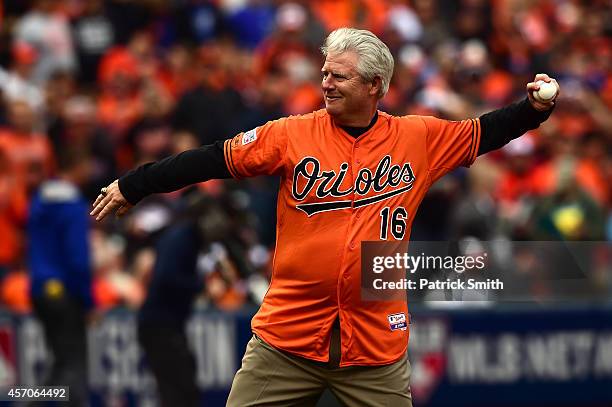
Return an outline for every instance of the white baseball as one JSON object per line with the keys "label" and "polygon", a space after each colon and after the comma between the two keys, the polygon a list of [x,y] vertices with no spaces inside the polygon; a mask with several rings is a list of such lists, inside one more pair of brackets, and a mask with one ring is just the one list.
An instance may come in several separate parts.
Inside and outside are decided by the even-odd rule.
{"label": "white baseball", "polygon": [[551,82],[545,82],[540,80],[536,83],[539,85],[539,90],[533,92],[533,95],[536,100],[543,103],[546,103],[552,100],[556,96],[557,92],[557,87]]}

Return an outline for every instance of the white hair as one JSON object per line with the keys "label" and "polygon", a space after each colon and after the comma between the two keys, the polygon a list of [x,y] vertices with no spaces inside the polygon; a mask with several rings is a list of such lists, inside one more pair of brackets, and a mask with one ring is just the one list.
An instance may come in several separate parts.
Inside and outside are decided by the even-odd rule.
{"label": "white hair", "polygon": [[394,68],[394,59],[388,47],[377,37],[369,31],[352,28],[340,28],[331,32],[326,39],[324,44],[321,48],[321,52],[326,56],[331,53],[336,54],[352,51],[356,53],[359,58],[357,66],[357,70],[361,77],[368,82],[373,80],[377,76],[381,78],[382,85],[378,95],[380,99],[387,93]]}

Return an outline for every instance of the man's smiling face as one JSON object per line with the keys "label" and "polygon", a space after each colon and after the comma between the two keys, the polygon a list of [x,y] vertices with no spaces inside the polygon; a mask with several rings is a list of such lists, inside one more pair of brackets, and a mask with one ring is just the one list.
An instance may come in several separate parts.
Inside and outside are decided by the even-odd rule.
{"label": "man's smiling face", "polygon": [[373,87],[373,83],[367,82],[360,76],[357,70],[358,56],[355,52],[348,51],[338,54],[328,54],[321,70],[322,74],[322,87],[327,112],[339,125],[355,126],[358,121],[365,121],[364,127],[369,123],[372,113],[372,105],[375,109],[377,99],[376,95],[377,91]]}

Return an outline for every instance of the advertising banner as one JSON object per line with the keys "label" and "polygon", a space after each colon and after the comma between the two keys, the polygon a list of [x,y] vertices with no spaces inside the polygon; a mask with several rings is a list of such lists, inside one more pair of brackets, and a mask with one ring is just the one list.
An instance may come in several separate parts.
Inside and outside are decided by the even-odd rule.
{"label": "advertising banner", "polygon": [[[472,407],[537,406],[573,406],[580,407],[612,405],[612,307],[570,307],[550,309],[520,308],[484,308],[440,310],[414,306],[406,322],[411,333],[409,350],[412,367],[412,390],[415,407],[468,406]],[[119,310],[109,313],[89,330],[89,376],[93,405],[157,406],[155,380],[149,372],[136,336],[135,314]],[[251,335],[250,327],[251,311],[234,314],[205,311],[195,312],[186,328],[197,365],[197,383],[202,392],[202,406],[224,406],[234,376]],[[44,341],[41,326],[34,318],[5,315],[0,318],[0,386],[7,387],[13,385],[30,386],[41,385],[49,357]],[[320,405],[332,405],[324,400]]]}

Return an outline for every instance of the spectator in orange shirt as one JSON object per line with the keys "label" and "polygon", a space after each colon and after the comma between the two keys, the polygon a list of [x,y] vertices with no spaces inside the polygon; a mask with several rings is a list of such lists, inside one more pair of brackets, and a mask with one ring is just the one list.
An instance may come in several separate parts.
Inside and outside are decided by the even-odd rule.
{"label": "spectator in orange shirt", "polygon": [[23,238],[21,230],[25,224],[27,209],[27,198],[22,184],[18,182],[12,171],[5,152],[0,145],[0,236],[2,236],[2,244],[0,244],[0,278],[4,277],[5,273],[14,267],[21,257],[23,245]]}
{"label": "spectator in orange shirt", "polygon": [[595,135],[588,137],[588,144],[596,145],[586,149],[587,154],[579,154],[578,147],[578,141],[575,136],[567,135],[555,138],[554,155],[550,160],[541,164],[535,168],[530,177],[536,194],[549,196],[555,194],[562,182],[561,178],[561,167],[568,163],[567,169],[571,172],[572,178],[583,192],[587,195],[600,207],[605,207],[609,202],[609,188],[606,182],[604,173],[597,161],[604,159],[596,153],[601,142]]}
{"label": "spectator in orange shirt", "polygon": [[140,116],[142,108],[139,96],[138,69],[137,61],[124,50],[111,50],[102,61],[100,65],[100,84],[103,90],[98,100],[98,119],[101,124],[108,128],[114,140],[121,140],[127,130]]}
{"label": "spectator in orange shirt", "polygon": [[18,181],[24,185],[28,194],[52,173],[54,165],[53,155],[50,143],[46,135],[34,132],[33,125],[35,118],[35,114],[26,102],[14,101],[8,105],[8,116],[9,126],[0,130],[0,145],[5,151],[12,170]]}
{"label": "spectator in orange shirt", "polygon": [[262,42],[255,50],[255,70],[258,77],[264,76],[281,67],[286,67],[288,60],[307,56],[312,53],[314,47],[310,47],[306,40],[306,33],[307,15],[306,10],[301,6],[293,3],[289,3],[280,7],[276,17],[276,31]]}

